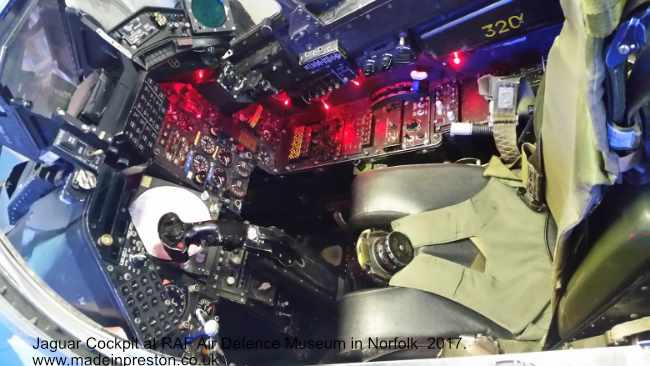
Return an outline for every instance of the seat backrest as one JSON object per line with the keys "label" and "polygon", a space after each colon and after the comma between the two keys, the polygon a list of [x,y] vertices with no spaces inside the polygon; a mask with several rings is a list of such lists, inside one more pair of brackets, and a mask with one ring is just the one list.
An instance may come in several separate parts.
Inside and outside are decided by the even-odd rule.
{"label": "seat backrest", "polygon": [[[607,136],[607,115],[604,103],[606,69],[604,63],[606,37],[614,31],[624,12],[626,1],[589,0],[575,1],[562,0],[567,22],[551,51],[548,64],[541,133],[544,141],[543,153],[547,183],[546,197],[550,210],[558,223],[559,233],[554,272],[558,291],[553,303],[557,308],[555,329],[560,339],[580,338],[598,334],[631,317],[650,314],[650,298],[645,296],[645,303],[639,302],[634,293],[650,284],[650,253],[647,249],[647,233],[650,228],[650,191],[637,187],[620,187],[609,189],[602,205],[594,211],[604,197],[604,187],[615,184],[624,170],[618,163],[619,158],[609,147]],[[645,51],[638,58],[627,87],[627,108],[637,110],[650,102],[650,84],[647,77],[650,67],[650,51]],[[587,217],[599,228],[597,233],[588,236],[590,249],[578,267],[568,273],[569,254],[574,243],[567,241],[572,229]],[[627,10],[650,0],[630,1]]]}
{"label": "seat backrest", "polygon": [[550,211],[558,226],[558,243],[555,249],[555,277],[557,282],[564,268],[567,250],[567,239],[572,231],[602,199],[602,187],[614,184],[619,174],[619,169],[615,154],[609,150],[606,131],[605,106],[603,102],[605,70],[602,54],[604,38],[612,32],[617,25],[626,1],[608,0],[562,0],[561,4],[565,15],[565,23],[550,52],[547,67],[540,134],[543,142],[542,154],[547,182],[545,198]]}

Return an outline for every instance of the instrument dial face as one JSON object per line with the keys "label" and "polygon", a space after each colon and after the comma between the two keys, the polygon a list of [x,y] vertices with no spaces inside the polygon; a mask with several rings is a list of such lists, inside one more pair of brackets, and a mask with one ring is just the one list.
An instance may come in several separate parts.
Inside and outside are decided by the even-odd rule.
{"label": "instrument dial face", "polygon": [[233,195],[233,196],[237,198],[242,199],[246,196],[246,184],[241,180],[235,180],[231,186],[230,191]]}
{"label": "instrument dial face", "polygon": [[209,161],[205,156],[200,154],[196,154],[193,158],[192,165],[193,171],[196,173],[204,173],[208,171],[209,169]]}
{"label": "instrument dial face", "polygon": [[252,171],[252,167],[251,166],[248,162],[244,161],[240,161],[237,165],[236,170],[239,175],[243,178],[247,178],[250,177]]}
{"label": "instrument dial face", "polygon": [[216,318],[218,321],[217,310],[217,302],[214,302],[216,301],[205,298],[201,298],[197,303],[197,309],[200,309],[204,311],[207,318],[211,319]]}
{"label": "instrument dial face", "polygon": [[221,164],[226,167],[230,166],[231,164],[233,159],[231,151],[230,151],[226,149],[220,149],[219,153],[218,154],[218,159]]}
{"label": "instrument dial face", "polygon": [[215,189],[220,189],[225,185],[227,178],[226,171],[220,168],[215,168],[212,172],[209,183],[211,188],[217,190]]}
{"label": "instrument dial face", "polygon": [[262,150],[258,153],[258,160],[268,166],[269,165],[272,163],[272,158],[271,154],[268,151]]}
{"label": "instrument dial face", "polygon": [[187,293],[186,289],[173,284],[171,284],[164,287],[169,299],[172,306],[175,310],[177,314],[184,314],[186,310],[188,301],[187,300]]}
{"label": "instrument dial face", "polygon": [[203,172],[199,172],[194,176],[194,180],[196,183],[201,185],[204,184],[206,179],[207,173]]}
{"label": "instrument dial face", "polygon": [[199,144],[201,148],[206,154],[210,155],[214,154],[217,148],[217,145],[215,139],[209,136],[205,135],[203,135],[200,140]]}

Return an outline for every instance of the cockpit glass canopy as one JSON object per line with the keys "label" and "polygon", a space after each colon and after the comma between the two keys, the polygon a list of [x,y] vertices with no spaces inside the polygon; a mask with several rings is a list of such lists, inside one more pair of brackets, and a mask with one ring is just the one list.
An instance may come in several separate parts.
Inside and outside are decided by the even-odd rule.
{"label": "cockpit glass canopy", "polygon": [[18,19],[15,27],[7,34],[3,34],[4,51],[0,53],[0,84],[8,88],[11,92],[13,98],[28,100],[32,103],[32,111],[47,117],[51,116],[55,111],[57,107],[66,106],[74,90],[78,80],[76,63],[73,54],[73,47],[66,31],[63,15],[57,2],[42,1],[33,3],[32,9],[24,13],[23,17]]}

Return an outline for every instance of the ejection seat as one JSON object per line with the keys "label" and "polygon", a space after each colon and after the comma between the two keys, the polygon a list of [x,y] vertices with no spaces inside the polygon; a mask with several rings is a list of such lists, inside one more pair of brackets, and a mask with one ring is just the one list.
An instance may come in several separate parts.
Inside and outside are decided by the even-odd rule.
{"label": "ejection seat", "polygon": [[[548,289],[548,306],[541,317],[546,344],[541,343],[541,337],[521,337],[478,311],[452,300],[454,293],[447,296],[407,286],[396,286],[350,293],[340,301],[338,335],[343,339],[411,337],[419,338],[487,335],[500,341],[501,352],[550,348],[574,339],[597,336],[624,321],[646,320],[631,327],[637,331],[650,322],[650,294],[650,251],[644,242],[650,229],[650,193],[646,187],[619,185],[605,194],[605,188],[619,182],[626,168],[626,155],[614,152],[607,137],[606,107],[602,97],[605,90],[605,67],[602,55],[607,38],[614,31],[624,10],[625,1],[561,0],[566,22],[550,53],[542,98],[537,111],[538,149],[543,139],[542,156],[546,186],[544,196],[549,218],[540,233],[551,266],[545,269],[550,285]],[[395,222],[407,217],[462,204],[481,194],[494,178],[487,177],[483,167],[451,164],[429,164],[387,168],[361,173],[353,184],[353,200],[349,224],[358,232],[370,228],[395,229]],[[416,258],[423,254],[440,258],[471,269],[481,254],[472,240],[463,239],[446,244],[420,247]],[[650,63],[650,51],[646,50],[638,59],[630,81],[632,100],[626,106],[635,106],[635,114],[650,101],[647,73]],[[419,221],[429,226],[426,230],[450,231],[442,226],[451,222],[445,219],[441,221]],[[596,222],[598,227],[586,228],[585,222]],[[520,298],[522,308],[527,306],[528,298]],[[453,218],[452,223],[463,225],[461,218]],[[585,254],[576,257],[578,245]],[[593,342],[584,345],[607,345],[607,339],[604,344]],[[512,212],[497,212],[507,218]],[[429,277],[426,281],[434,282],[442,279]],[[418,356],[417,352],[396,357]],[[522,218],[511,216],[510,220],[516,222]],[[377,357],[366,353],[365,359]],[[439,219],[445,215],[431,215]]]}
{"label": "ejection seat", "polygon": [[[391,286],[386,288],[354,292],[343,297],[340,303],[338,336],[342,339],[366,339],[370,338],[389,339],[396,337],[413,337],[420,340],[422,346],[427,347],[431,337],[450,337],[483,335],[498,339],[515,339],[514,335],[507,329],[480,313],[443,296],[413,288]],[[488,185],[491,178],[484,176],[485,169],[481,166],[453,164],[426,164],[394,167],[376,170],[360,174],[353,183],[353,200],[349,225],[358,232],[369,228],[390,229],[391,223],[401,218],[458,204],[475,196]],[[431,255],[470,268],[478,261],[482,254],[471,239],[462,239],[447,244],[426,246],[417,249],[417,255]],[[547,253],[552,253],[556,235],[554,222],[550,219],[545,231]],[[411,350],[381,356],[399,358],[431,355],[431,349]],[[380,355],[366,354],[361,357],[379,357]],[[430,225],[435,228],[436,222]],[[431,277],[431,281],[439,280]]]}

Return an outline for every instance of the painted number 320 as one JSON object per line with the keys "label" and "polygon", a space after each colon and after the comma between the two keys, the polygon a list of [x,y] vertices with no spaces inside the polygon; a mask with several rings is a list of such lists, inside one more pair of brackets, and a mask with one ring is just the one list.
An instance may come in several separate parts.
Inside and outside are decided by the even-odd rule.
{"label": "painted number 320", "polygon": [[484,34],[485,38],[493,38],[500,35],[510,32],[510,31],[519,29],[524,23],[524,14],[510,16],[507,20],[499,20],[494,23],[483,26]]}

